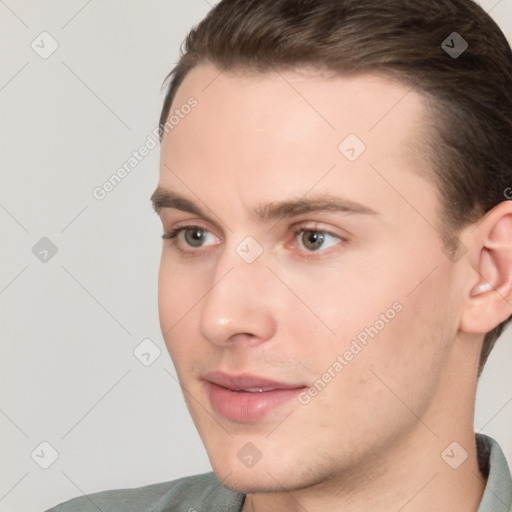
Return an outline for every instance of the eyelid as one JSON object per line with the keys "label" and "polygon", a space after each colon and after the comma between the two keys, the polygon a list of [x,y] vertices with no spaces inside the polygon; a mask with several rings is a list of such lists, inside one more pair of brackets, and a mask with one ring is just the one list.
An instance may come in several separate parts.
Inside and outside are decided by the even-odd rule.
{"label": "eyelid", "polygon": [[298,233],[305,231],[311,231],[324,233],[340,239],[344,241],[348,241],[348,234],[345,235],[339,232],[332,228],[328,227],[317,221],[304,221],[294,225],[290,228],[293,232]]}
{"label": "eyelid", "polygon": [[198,227],[214,234],[220,239],[225,231],[221,223],[214,222],[215,220],[205,217],[198,216],[172,208],[162,208],[159,214],[161,222],[165,226],[173,226],[170,230],[179,228]]}
{"label": "eyelid", "polygon": [[167,224],[173,227],[168,231],[174,231],[197,228],[202,229],[210,233],[214,234],[217,238],[221,238],[221,236],[217,234],[217,228],[215,227],[212,228],[211,223],[207,222],[202,219],[188,219],[184,220],[181,220],[169,222],[164,221],[162,222],[164,226]]}

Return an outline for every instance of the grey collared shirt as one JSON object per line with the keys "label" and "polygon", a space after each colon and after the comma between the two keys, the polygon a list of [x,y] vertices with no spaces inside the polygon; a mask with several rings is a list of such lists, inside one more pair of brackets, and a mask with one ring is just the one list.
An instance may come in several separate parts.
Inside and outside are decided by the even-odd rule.
{"label": "grey collared shirt", "polygon": [[[137,488],[104,491],[75,498],[52,508],[46,512],[212,512],[241,512],[246,495],[233,492],[222,486],[213,472],[182,478],[174,481],[155,484]],[[503,453],[498,443],[488,436],[476,434],[480,470],[488,477],[484,494],[477,512],[512,512],[512,483],[510,471]]]}

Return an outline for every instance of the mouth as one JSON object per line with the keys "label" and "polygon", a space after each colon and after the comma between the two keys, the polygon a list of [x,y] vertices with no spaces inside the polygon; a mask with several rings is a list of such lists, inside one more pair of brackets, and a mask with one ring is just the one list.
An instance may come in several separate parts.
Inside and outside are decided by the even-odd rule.
{"label": "mouth", "polygon": [[286,383],[246,374],[232,375],[217,371],[208,373],[204,376],[207,386],[208,396],[213,409],[218,414],[229,420],[242,423],[258,421],[271,411],[296,398],[298,394],[306,388],[304,384],[292,383]]}

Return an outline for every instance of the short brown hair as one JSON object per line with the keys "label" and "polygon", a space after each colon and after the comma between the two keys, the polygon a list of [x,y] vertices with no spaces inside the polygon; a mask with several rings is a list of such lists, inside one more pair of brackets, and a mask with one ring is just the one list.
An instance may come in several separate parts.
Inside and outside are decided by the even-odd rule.
{"label": "short brown hair", "polygon": [[[223,0],[187,35],[179,61],[166,79],[170,81],[160,118],[160,135],[161,139],[174,96],[187,73],[199,63],[212,63],[222,71],[251,69],[262,72],[297,68],[303,66],[332,70],[341,74],[375,73],[394,78],[422,93],[431,100],[432,135],[426,145],[432,165],[431,178],[438,188],[441,206],[441,236],[446,246],[458,246],[457,232],[483,215],[505,199],[505,190],[512,185],[512,52],[504,35],[492,18],[473,0]],[[490,352],[511,317],[486,334],[480,358],[479,375]],[[449,55],[441,45],[447,39],[453,47],[454,31],[467,42],[468,48],[459,56]]]}

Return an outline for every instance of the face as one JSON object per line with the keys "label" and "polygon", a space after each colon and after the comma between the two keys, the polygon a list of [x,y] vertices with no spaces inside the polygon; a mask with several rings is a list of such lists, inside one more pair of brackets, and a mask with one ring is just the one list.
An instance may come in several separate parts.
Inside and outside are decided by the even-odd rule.
{"label": "face", "polygon": [[383,457],[420,429],[420,421],[438,422],[435,411],[441,399],[439,384],[446,378],[457,325],[456,293],[462,286],[436,232],[438,200],[435,187],[422,177],[426,164],[421,152],[424,109],[421,96],[399,84],[377,76],[339,77],[306,70],[275,73],[221,73],[209,64],[193,69],[181,85],[170,110],[177,115],[163,139],[159,188],[154,198],[167,238],[163,242],[159,282],[159,309],[162,331],[184,392],[185,400],[217,475],[227,487],[244,492],[305,487],[360,468],[379,455]]}

